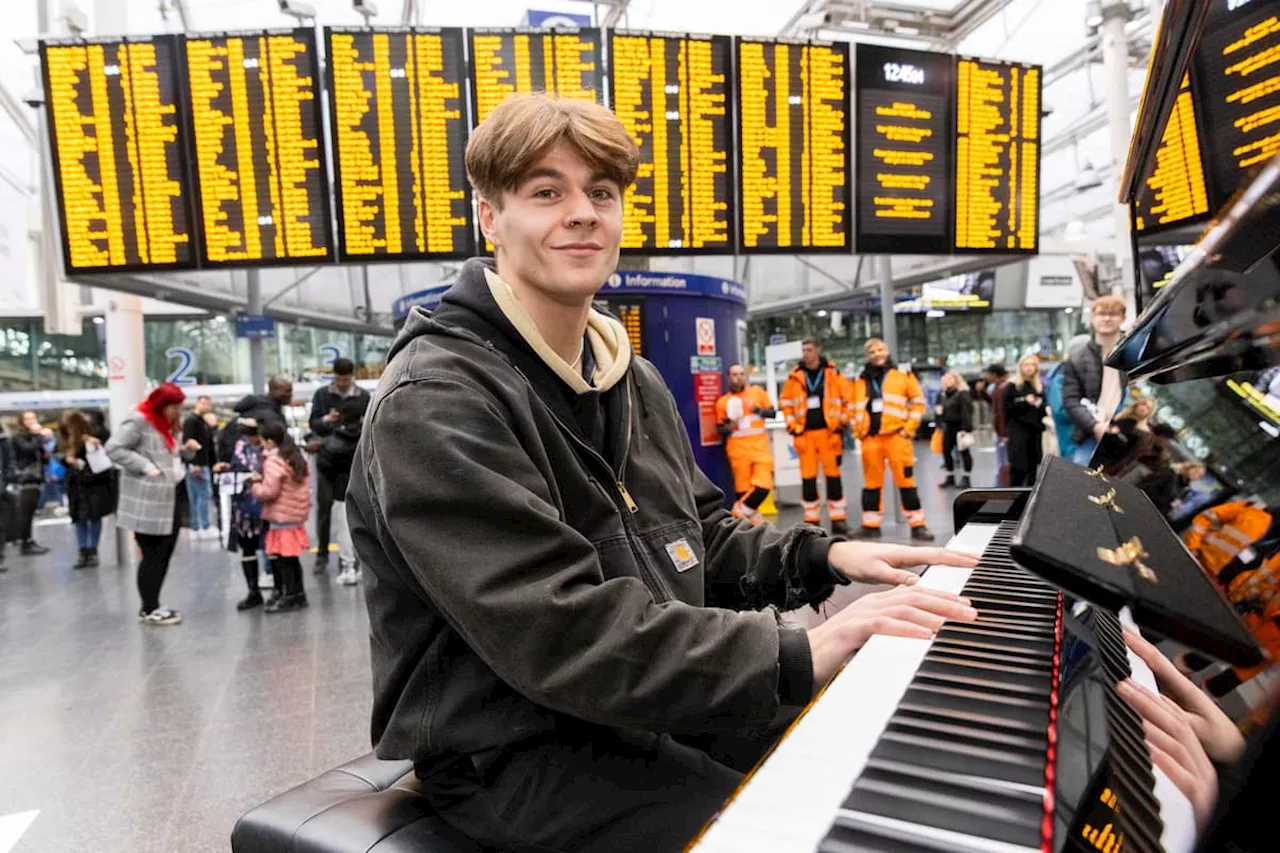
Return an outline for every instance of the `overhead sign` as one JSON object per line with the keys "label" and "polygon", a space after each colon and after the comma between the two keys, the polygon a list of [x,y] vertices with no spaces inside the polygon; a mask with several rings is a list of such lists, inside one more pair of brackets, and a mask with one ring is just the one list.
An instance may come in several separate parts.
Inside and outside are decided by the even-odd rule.
{"label": "overhead sign", "polygon": [[1069,256],[1052,255],[1033,258],[1027,262],[1027,278],[1025,308],[1081,308],[1085,294],[1075,264]]}
{"label": "overhead sign", "polygon": [[573,28],[590,27],[593,23],[591,15],[528,9],[524,14],[520,22],[522,26],[542,28]]}
{"label": "overhead sign", "polygon": [[606,298],[611,292],[628,293],[662,293],[683,294],[713,297],[746,304],[746,291],[743,284],[715,277],[688,273],[668,273],[652,271],[619,271],[612,274],[599,294]]}
{"label": "overhead sign", "polygon": [[237,338],[252,339],[271,339],[275,337],[275,321],[273,317],[259,315],[237,314],[235,318],[235,330]]}
{"label": "overhead sign", "polygon": [[451,285],[442,285],[408,294],[393,301],[392,310],[393,321],[398,322],[407,317],[414,307],[420,306],[427,310],[434,310],[438,305],[443,294],[448,291]]}

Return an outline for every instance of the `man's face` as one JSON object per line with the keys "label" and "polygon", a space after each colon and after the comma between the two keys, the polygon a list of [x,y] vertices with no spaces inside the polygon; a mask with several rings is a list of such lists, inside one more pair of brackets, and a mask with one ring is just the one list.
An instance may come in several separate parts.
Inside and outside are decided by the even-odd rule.
{"label": "man's face", "polygon": [[354,383],[354,374],[348,374],[344,375],[340,374],[335,374],[334,379],[334,384],[339,392],[345,394],[349,392]]}
{"label": "man's face", "polygon": [[212,402],[210,398],[201,396],[197,401],[195,408],[195,413],[202,416],[212,411]]}
{"label": "man's face", "polygon": [[292,383],[288,382],[282,383],[272,383],[269,389],[269,395],[276,400],[287,405],[292,399]]}
{"label": "man's face", "polygon": [[866,348],[866,352],[868,363],[876,367],[881,367],[886,363],[889,357],[889,353],[887,345],[881,342],[877,342],[870,345]]}
{"label": "man's face", "polygon": [[1115,309],[1106,307],[1096,309],[1091,312],[1091,323],[1095,333],[1102,335],[1113,335],[1119,331],[1124,318],[1124,313]]}
{"label": "man's face", "polygon": [[746,370],[740,365],[733,365],[729,370],[729,378],[730,388],[732,392],[739,392],[745,389],[746,385]]}
{"label": "man's face", "polygon": [[815,368],[819,365],[821,357],[821,349],[815,345],[810,343],[802,344],[802,359],[805,366],[811,369]]}
{"label": "man's face", "polygon": [[535,289],[550,299],[570,305],[580,304],[595,294],[617,267],[622,231],[622,187],[592,170],[570,145],[561,143],[534,164],[515,189],[502,192],[502,210],[483,198],[478,204],[483,234],[495,245],[499,272],[510,283]]}

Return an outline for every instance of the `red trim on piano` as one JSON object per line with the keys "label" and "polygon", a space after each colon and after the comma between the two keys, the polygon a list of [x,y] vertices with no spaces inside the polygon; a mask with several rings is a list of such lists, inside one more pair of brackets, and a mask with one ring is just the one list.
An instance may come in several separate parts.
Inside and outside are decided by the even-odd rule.
{"label": "red trim on piano", "polygon": [[1048,726],[1047,731],[1047,748],[1045,769],[1044,812],[1041,829],[1042,839],[1041,853],[1053,853],[1055,772],[1057,727],[1062,630],[1062,595],[1060,591],[1057,598],[1057,610],[1055,620],[1055,630],[1052,683]]}

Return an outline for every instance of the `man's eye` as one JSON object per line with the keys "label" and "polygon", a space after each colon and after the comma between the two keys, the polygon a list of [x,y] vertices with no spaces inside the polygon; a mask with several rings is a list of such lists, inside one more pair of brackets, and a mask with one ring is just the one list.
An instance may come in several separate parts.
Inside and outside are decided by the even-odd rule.
{"label": "man's eye", "polygon": [[591,198],[598,200],[611,200],[614,195],[612,191],[606,188],[598,188],[591,191]]}
{"label": "man's eye", "polygon": [[547,188],[543,188],[534,192],[534,197],[539,198],[551,198],[555,196],[554,190]]}

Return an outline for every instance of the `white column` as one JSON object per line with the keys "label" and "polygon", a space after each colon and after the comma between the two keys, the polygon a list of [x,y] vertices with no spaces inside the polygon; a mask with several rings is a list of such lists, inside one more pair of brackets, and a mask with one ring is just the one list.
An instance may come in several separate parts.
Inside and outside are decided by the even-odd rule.
{"label": "white column", "polygon": [[[1123,175],[1132,132],[1128,76],[1129,68],[1127,39],[1124,27],[1130,18],[1127,3],[1116,0],[1108,0],[1103,8],[1102,41],[1103,65],[1112,161],[1111,175]],[[1117,264],[1123,275],[1123,297],[1127,303],[1130,317],[1135,313],[1135,276],[1131,247],[1130,218],[1128,206],[1117,201],[1114,205],[1115,234],[1114,247]]]}

